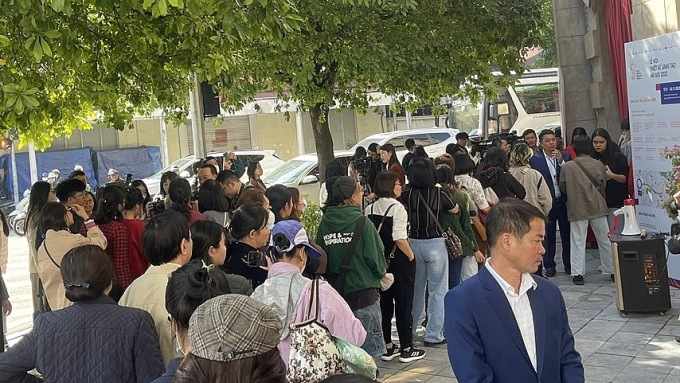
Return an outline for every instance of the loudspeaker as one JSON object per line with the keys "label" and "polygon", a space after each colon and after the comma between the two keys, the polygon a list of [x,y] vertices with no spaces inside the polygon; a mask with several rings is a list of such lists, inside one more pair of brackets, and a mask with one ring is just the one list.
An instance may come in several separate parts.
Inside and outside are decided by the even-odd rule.
{"label": "loudspeaker", "polygon": [[615,282],[617,295],[617,309],[623,313],[630,312],[658,312],[663,313],[671,307],[671,303],[666,262],[665,242],[663,238],[645,238],[617,235],[611,235]]}
{"label": "loudspeaker", "polygon": [[220,108],[218,95],[213,90],[212,86],[207,82],[201,82],[201,92],[203,108],[203,114],[204,118],[209,117],[214,117],[220,115]]}

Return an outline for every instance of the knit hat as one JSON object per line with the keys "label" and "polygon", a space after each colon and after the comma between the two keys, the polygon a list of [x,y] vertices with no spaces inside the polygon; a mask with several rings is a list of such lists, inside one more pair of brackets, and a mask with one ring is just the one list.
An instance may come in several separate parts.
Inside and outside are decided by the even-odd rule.
{"label": "knit hat", "polygon": [[275,224],[271,231],[272,245],[279,253],[287,252],[299,245],[305,245],[307,254],[312,258],[317,258],[321,257],[321,253],[311,245],[307,233],[300,222],[295,220],[285,220]]}
{"label": "knit hat", "polygon": [[274,309],[247,296],[232,294],[226,294],[211,299],[201,304],[191,316],[188,335],[191,347],[191,353],[199,357],[214,361],[225,362],[252,357],[266,353],[277,347],[280,341],[282,325]]}
{"label": "knit hat", "polygon": [[332,194],[335,200],[345,200],[350,199],[356,190],[357,181],[353,178],[348,176],[342,176],[337,179],[334,183],[332,189]]}
{"label": "knit hat", "polygon": [[114,174],[118,174],[118,171],[117,170],[112,168],[113,169],[109,169],[107,175],[110,176]]}

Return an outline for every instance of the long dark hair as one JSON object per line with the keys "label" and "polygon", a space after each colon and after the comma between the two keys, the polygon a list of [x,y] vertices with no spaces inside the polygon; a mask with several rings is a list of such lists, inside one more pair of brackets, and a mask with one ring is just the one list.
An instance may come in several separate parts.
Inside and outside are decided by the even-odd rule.
{"label": "long dark hair", "polygon": [[219,245],[223,235],[224,235],[226,240],[225,228],[219,224],[208,220],[201,220],[192,224],[190,230],[193,244],[191,260],[201,259],[207,264],[211,263],[208,256],[209,247],[217,248]]}
{"label": "long dark hair", "polygon": [[393,164],[398,164],[401,168],[401,164],[399,162],[394,145],[390,144],[384,144],[384,145],[380,147],[380,151],[385,151],[389,153],[391,155],[389,160],[387,164],[384,164],[384,170],[388,170]]}
{"label": "long dark hair", "polygon": [[50,229],[55,231],[64,230],[68,230],[68,227],[66,223],[65,216],[67,210],[66,206],[58,202],[48,202],[43,208],[40,213],[41,223],[40,221],[39,232],[44,238],[46,233]]}
{"label": "long dark hair", "polygon": [[173,202],[169,208],[184,215],[188,220],[190,217],[190,209],[189,205],[192,191],[189,182],[183,178],[179,178],[171,182],[168,192],[171,201]]}
{"label": "long dark hair", "polygon": [[253,230],[257,231],[263,229],[267,224],[268,218],[269,216],[267,211],[260,203],[246,204],[235,210],[229,226],[230,239],[239,240],[245,237]]}
{"label": "long dark hair", "polygon": [[252,161],[254,162],[249,162],[247,166],[247,174],[250,180],[251,179],[255,179],[255,170],[256,170],[259,163],[258,161]]}
{"label": "long dark hair", "polygon": [[121,205],[125,205],[126,192],[122,187],[114,184],[112,184],[104,187],[99,197],[99,201],[95,215],[95,222],[98,224],[105,224],[114,221],[118,221],[122,220],[122,214]]}
{"label": "long dark hair", "polygon": [[271,211],[275,214],[275,222],[278,222],[283,219],[289,217],[281,217],[281,211],[288,203],[292,203],[292,193],[286,186],[277,184],[269,187],[265,193],[265,196],[269,199]]}
{"label": "long dark hair", "polygon": [[203,213],[207,211],[227,212],[229,209],[229,204],[225,197],[220,184],[213,180],[206,180],[201,185],[198,196],[198,204],[199,212]]}
{"label": "long dark hair", "polygon": [[507,154],[504,150],[499,147],[495,146],[488,149],[484,158],[482,159],[478,168],[478,173],[491,167],[500,168],[503,172],[507,172],[509,169],[509,162]]}
{"label": "long dark hair", "polygon": [[168,281],[165,297],[165,305],[166,309],[177,326],[181,329],[187,329],[189,326],[189,321],[192,314],[200,305],[208,300],[217,296],[231,293],[226,274],[221,269],[213,267],[203,267],[202,260],[193,260],[172,273]]}
{"label": "long dark hair", "polygon": [[[50,183],[43,181],[36,181],[31,188],[28,207],[24,229],[26,231],[28,231],[29,226],[34,224],[34,219],[39,219],[39,214],[42,209],[48,202],[51,189]],[[6,235],[9,235],[9,228],[3,213],[3,224],[7,231]],[[39,223],[39,222],[39,221],[35,223],[36,227]]]}
{"label": "long dark hair", "polygon": [[[600,161],[605,165],[610,167],[614,165],[614,157],[615,153],[620,152],[618,145],[611,139],[609,132],[605,129],[601,128],[596,128],[591,137],[591,147],[590,152],[592,157]],[[597,153],[594,149],[592,143],[595,137],[603,137],[607,142],[606,150],[602,153]]]}
{"label": "long dark hair", "polygon": [[177,371],[173,382],[184,383],[207,382],[238,383],[246,382],[251,383],[287,383],[286,368],[277,346],[270,351],[260,355],[226,362],[214,361],[196,356],[190,352],[182,362]]}
{"label": "long dark hair", "polygon": [[163,187],[164,182],[169,180],[171,183],[176,180],[180,178],[179,177],[175,172],[171,171],[166,171],[168,172],[163,173],[161,177],[160,186],[160,193],[162,196],[166,196],[166,193]]}
{"label": "long dark hair", "polygon": [[[143,210],[145,210],[146,206],[149,201],[151,201],[151,197],[147,186],[143,180],[137,179],[138,180],[133,180],[131,184],[130,185],[131,187],[138,188],[139,186],[143,186],[146,192],[146,196],[142,193],[143,200],[142,203]],[[161,188],[162,190],[162,186],[161,184]]]}

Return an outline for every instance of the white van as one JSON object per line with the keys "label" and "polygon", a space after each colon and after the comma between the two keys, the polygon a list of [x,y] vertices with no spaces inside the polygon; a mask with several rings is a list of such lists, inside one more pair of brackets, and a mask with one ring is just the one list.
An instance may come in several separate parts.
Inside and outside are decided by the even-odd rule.
{"label": "white van", "polygon": [[410,138],[414,140],[416,145],[422,145],[427,153],[432,157],[444,153],[447,145],[456,142],[455,137],[459,130],[440,127],[435,127],[431,128],[426,128],[409,130],[395,131],[375,134],[362,139],[349,150],[353,153],[360,145],[366,149],[372,143],[376,143],[381,146],[385,144],[390,144],[394,145],[397,156],[400,162],[407,151],[404,142]]}
{"label": "white van", "polygon": [[481,138],[487,138],[492,134],[513,132],[520,136],[526,129],[533,129],[538,133],[545,127],[561,127],[561,111],[560,76],[559,68],[533,69],[524,73],[513,86],[499,90],[501,96],[494,100],[490,99],[483,95],[481,102],[475,105],[466,99],[458,98],[442,98],[442,104],[448,105],[448,112],[446,122],[448,127],[458,129],[465,132],[472,133]]}
{"label": "white van", "polygon": [[[158,172],[151,176],[143,179],[151,196],[160,193],[160,181],[162,176],[165,172],[170,171],[175,167],[179,168],[178,173],[184,175],[191,184],[193,181],[193,166],[198,160],[194,155],[190,155],[175,161]],[[235,150],[234,152],[239,159],[243,160],[246,165],[250,162],[259,161],[262,168],[264,176],[272,172],[285,162],[277,156],[273,150],[254,150]],[[211,156],[216,158],[221,168],[224,152],[210,152],[205,156]],[[244,182],[248,182],[248,177],[246,173],[240,178]]]}

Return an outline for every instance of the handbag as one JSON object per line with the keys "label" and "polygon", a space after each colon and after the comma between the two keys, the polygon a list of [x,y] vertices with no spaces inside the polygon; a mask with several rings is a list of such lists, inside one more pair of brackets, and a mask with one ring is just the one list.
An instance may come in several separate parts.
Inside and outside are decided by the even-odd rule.
{"label": "handbag", "polygon": [[600,194],[602,197],[606,199],[605,193],[605,189],[596,179],[587,171],[583,165],[579,163],[579,161],[574,160],[573,163],[575,163],[580,169],[589,179],[592,183],[595,188]]}
{"label": "handbag", "polygon": [[444,239],[448,254],[450,259],[453,260],[463,255],[463,251],[462,244],[458,236],[449,228],[445,230],[440,224],[436,215],[432,211],[420,192],[418,192],[418,197],[420,201],[424,204],[430,216],[436,224],[439,231]]}
{"label": "handbag", "polygon": [[288,367],[286,375],[290,383],[318,382],[330,376],[341,374],[345,372],[345,365],[331,333],[323,324],[317,321],[319,314],[319,279],[312,280],[310,299],[306,320],[302,322],[291,325],[291,329],[289,334],[291,343]]}

